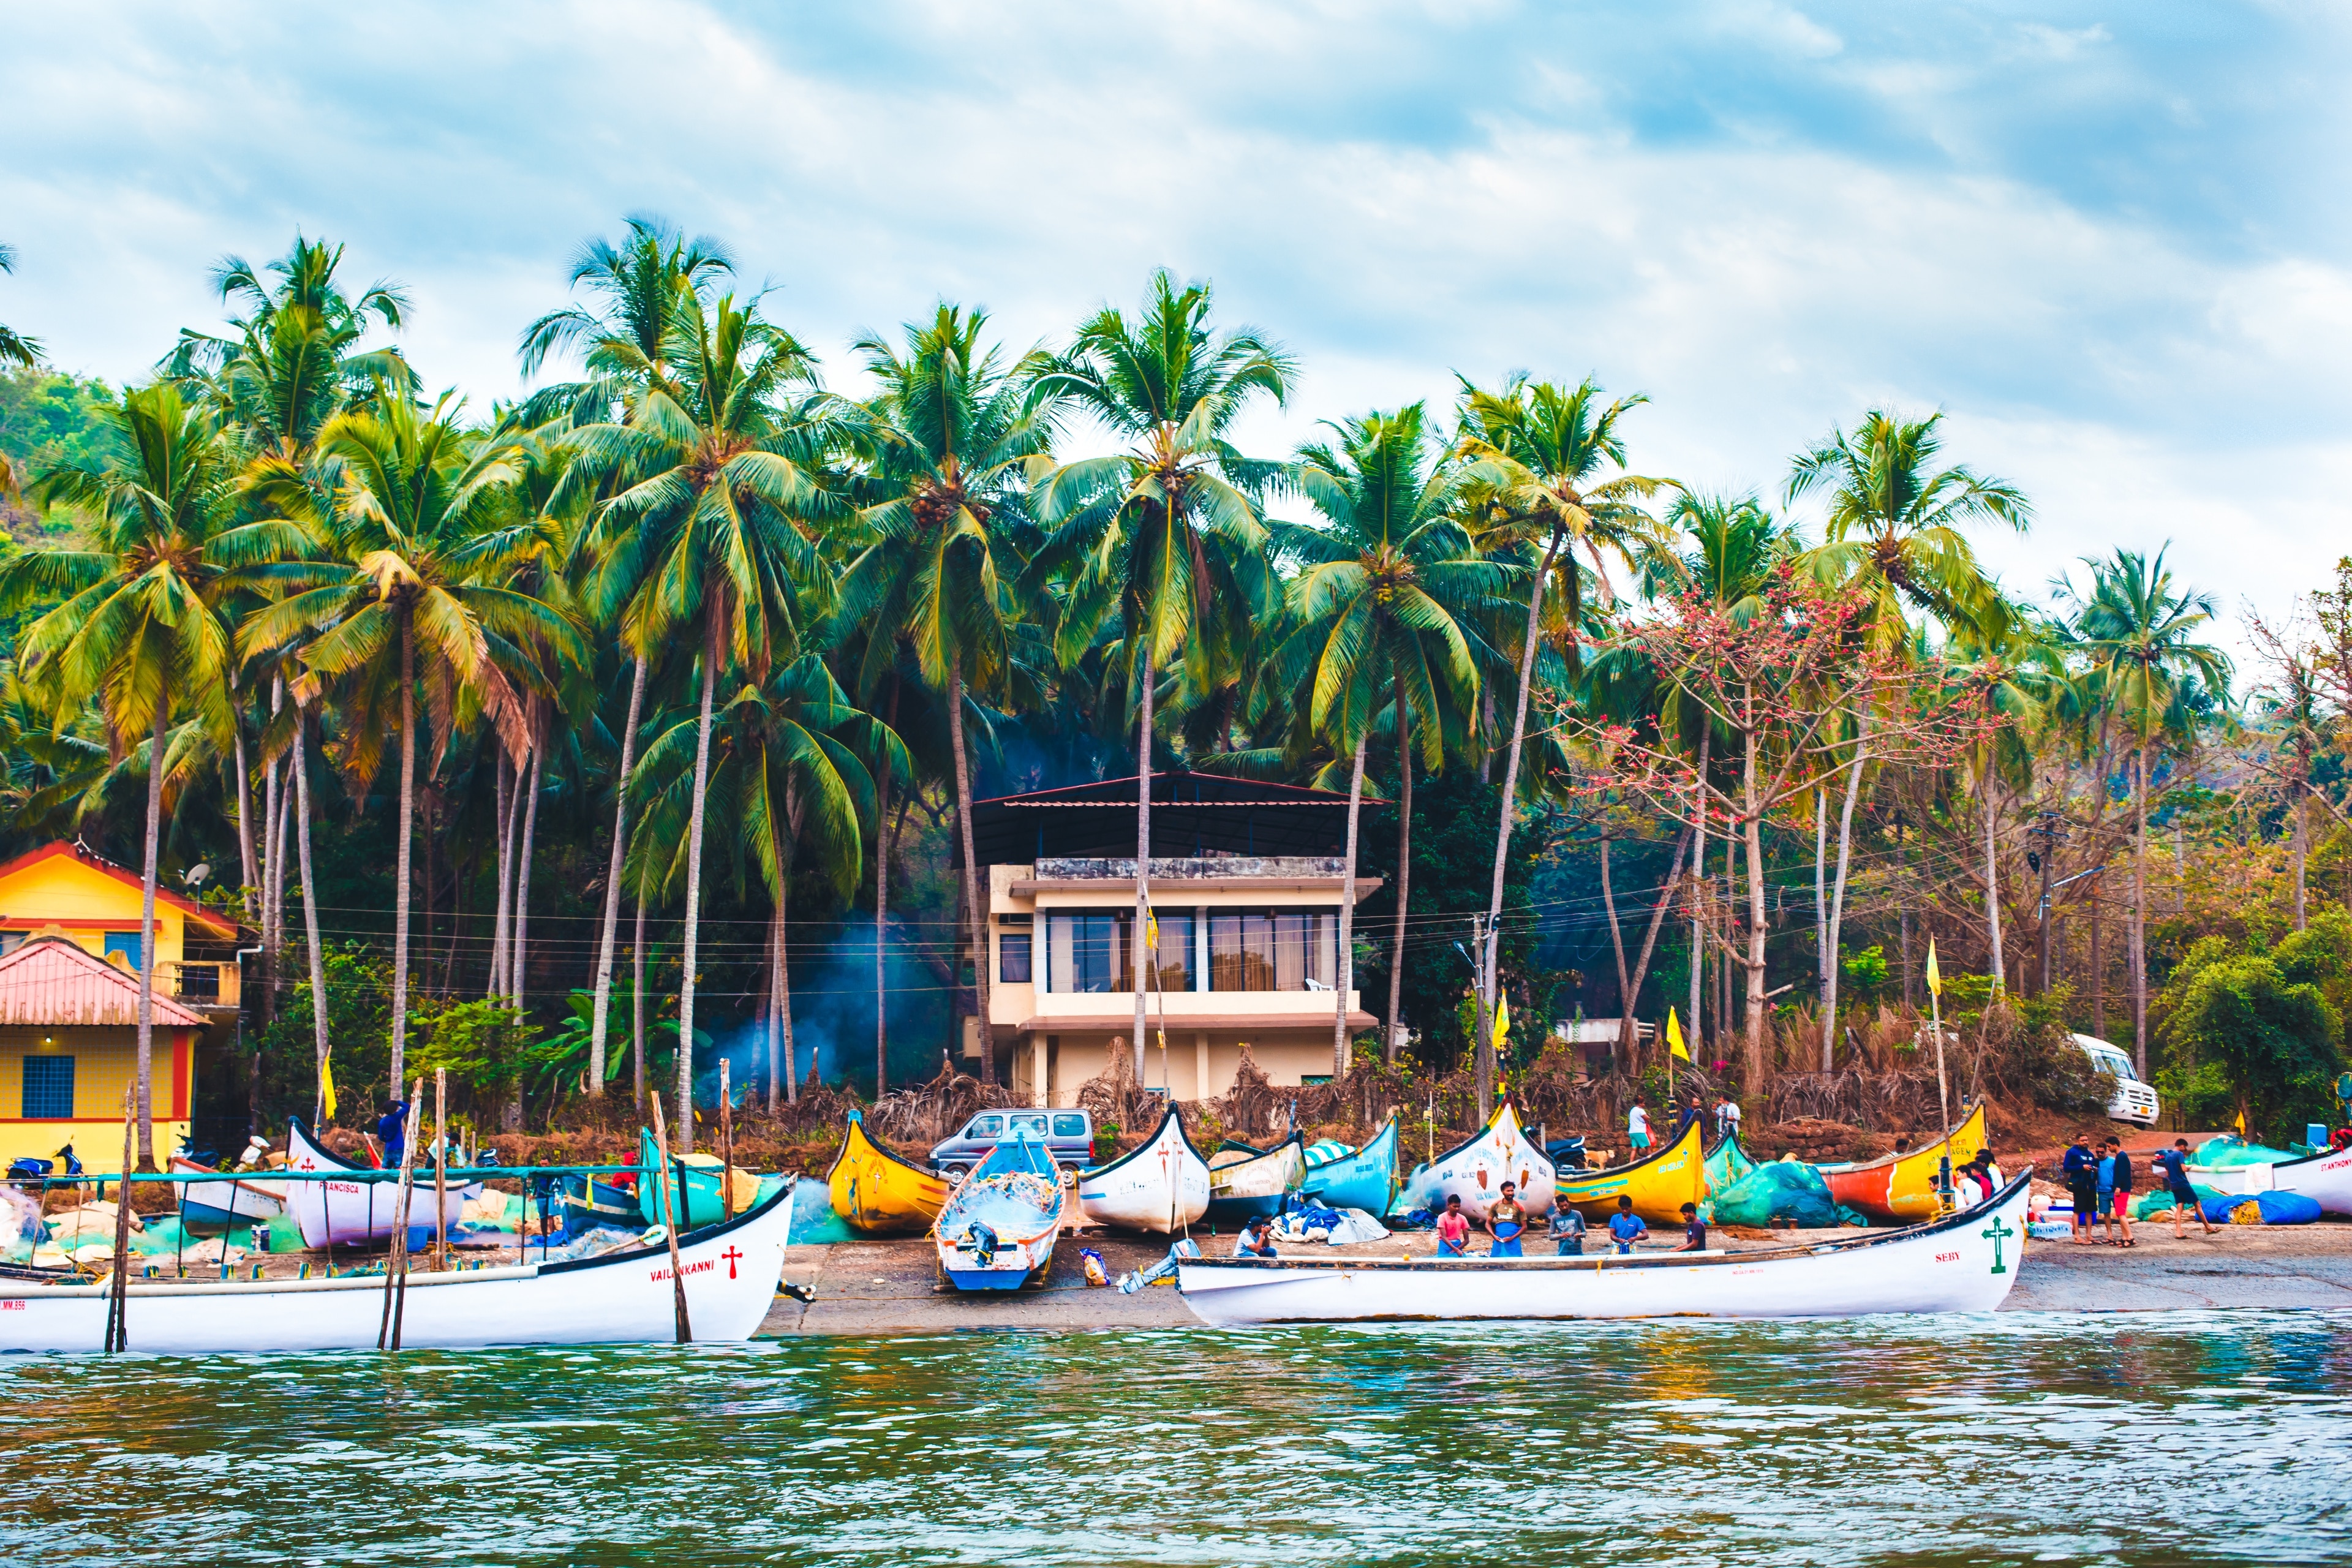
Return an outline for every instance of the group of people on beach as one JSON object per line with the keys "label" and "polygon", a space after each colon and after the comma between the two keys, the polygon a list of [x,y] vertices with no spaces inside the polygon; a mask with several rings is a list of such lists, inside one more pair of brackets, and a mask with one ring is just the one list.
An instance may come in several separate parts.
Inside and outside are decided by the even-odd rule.
{"label": "group of people on beach", "polygon": [[[1652,1151],[1653,1142],[1650,1116],[1644,1100],[1637,1094],[1627,1111],[1627,1134],[1631,1159],[1639,1159]],[[1719,1139],[1740,1129],[1743,1114],[1738,1104],[1725,1093],[1717,1093],[1713,1112],[1716,1137]],[[1673,1132],[1661,1147],[1669,1146],[1694,1123],[1703,1121],[1708,1114],[1701,1095],[1691,1094],[1680,1110]]]}
{"label": "group of people on beach", "polygon": [[[2076,1244],[2102,1244],[2133,1247],[2130,1208],[2136,1178],[2134,1164],[2119,1136],[2110,1135],[2095,1141],[2091,1132],[2078,1132],[2063,1157],[2061,1167],[2073,1202],[2073,1241]],[[2158,1151],[2149,1161],[2165,1183],[2177,1237],[2186,1237],[2184,1214],[2194,1215],[2208,1236],[2215,1231],[2188,1174],[2189,1142],[2180,1137],[2170,1149]],[[2103,1226],[2104,1235],[2094,1234]]]}
{"label": "group of people on beach", "polygon": [[[1514,1182],[1504,1181],[1498,1197],[1475,1229],[1458,1194],[1450,1195],[1436,1223],[1436,1257],[1468,1258],[1475,1229],[1483,1229],[1488,1237],[1486,1258],[1523,1258],[1525,1239],[1531,1219]],[[1584,1215],[1571,1205],[1556,1204],[1549,1216],[1548,1231],[1559,1257],[1581,1256],[1589,1229]],[[1619,1196],[1616,1211],[1606,1221],[1606,1232],[1615,1253],[1631,1256],[1637,1243],[1650,1239],[1651,1232],[1628,1196]],[[1251,1219],[1235,1238],[1234,1258],[1277,1258],[1270,1216],[1261,1215]],[[1680,1206],[1685,1239],[1671,1252],[1706,1251],[1707,1227],[1694,1203]]]}

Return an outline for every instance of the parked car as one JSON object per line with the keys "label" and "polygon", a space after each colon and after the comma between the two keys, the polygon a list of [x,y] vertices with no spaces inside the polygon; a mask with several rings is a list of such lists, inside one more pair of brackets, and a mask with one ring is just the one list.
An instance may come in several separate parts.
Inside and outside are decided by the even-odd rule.
{"label": "parked car", "polygon": [[2151,1127],[2158,1121],[2160,1107],[2157,1090],[2136,1078],[2130,1057],[2119,1047],[2099,1038],[2077,1033],[2070,1037],[2087,1058],[2095,1070],[2113,1080],[2107,1111],[2110,1119]]}
{"label": "parked car", "polygon": [[930,1157],[935,1170],[951,1181],[961,1181],[1002,1141],[1024,1128],[1034,1139],[1043,1142],[1058,1163],[1069,1167],[1083,1167],[1093,1163],[1093,1131],[1089,1113],[1082,1110],[984,1110],[972,1116],[961,1129],[933,1147]]}

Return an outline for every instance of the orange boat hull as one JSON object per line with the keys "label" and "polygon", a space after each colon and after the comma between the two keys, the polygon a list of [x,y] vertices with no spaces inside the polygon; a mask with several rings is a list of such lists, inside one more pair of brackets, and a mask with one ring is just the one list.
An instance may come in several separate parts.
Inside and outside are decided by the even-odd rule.
{"label": "orange boat hull", "polygon": [[1936,1184],[1948,1150],[1955,1169],[1985,1145],[1985,1110],[1980,1103],[1944,1137],[1914,1151],[1857,1166],[1819,1168],[1835,1203],[1851,1207],[1876,1222],[1908,1225],[1937,1217],[1941,1206]]}

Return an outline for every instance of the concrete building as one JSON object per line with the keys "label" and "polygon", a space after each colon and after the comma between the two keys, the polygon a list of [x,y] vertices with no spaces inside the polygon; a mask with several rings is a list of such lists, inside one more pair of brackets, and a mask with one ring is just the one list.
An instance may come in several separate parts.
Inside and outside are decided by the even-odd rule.
{"label": "concrete building", "polygon": [[[1139,967],[1148,1000],[1144,1083],[1188,1101],[1230,1089],[1244,1044],[1275,1084],[1318,1082],[1333,1073],[1333,1016],[1343,1005],[1350,1036],[1376,1026],[1356,990],[1337,994],[1338,929],[1345,868],[1346,796],[1330,793],[1200,773],[1154,773],[1148,889],[1159,941]],[[1138,969],[1134,881],[1138,781],[1130,777],[974,803],[974,842],[988,901],[992,1019],[999,1077],[1041,1105],[1073,1105],[1078,1087],[1104,1070],[1115,1038],[1130,1048]],[[978,1020],[962,1020],[966,1066],[977,1068]],[[1381,887],[1380,878],[1358,879],[1359,901]]]}

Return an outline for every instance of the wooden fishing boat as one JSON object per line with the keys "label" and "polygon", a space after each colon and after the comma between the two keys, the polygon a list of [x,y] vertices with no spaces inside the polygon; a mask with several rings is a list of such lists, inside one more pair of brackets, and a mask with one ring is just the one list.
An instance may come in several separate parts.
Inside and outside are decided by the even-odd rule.
{"label": "wooden fishing boat", "polygon": [[1045,1276],[1063,1225],[1066,1201],[1058,1166],[1048,1151],[1024,1129],[998,1143],[950,1197],[933,1228],[941,1273],[961,1290],[1014,1289]]}
{"label": "wooden fishing boat", "polygon": [[1210,1324],[1383,1320],[1843,1317],[1868,1313],[1990,1311],[2006,1298],[2022,1264],[2029,1173],[2011,1182],[1985,1206],[1902,1230],[1864,1233],[1846,1240],[1754,1251],[1457,1258],[1299,1258],[1178,1259],[1179,1287],[1190,1310]]}
{"label": "wooden fishing boat", "polygon": [[636,1228],[645,1225],[636,1191],[601,1177],[586,1174],[568,1174],[560,1178],[558,1188],[552,1195],[552,1207],[568,1236],[596,1226]]}
{"label": "wooden fishing boat", "polygon": [[1482,1220],[1505,1180],[1516,1184],[1517,1199],[1535,1217],[1549,1214],[1553,1207],[1557,1169],[1521,1128],[1510,1101],[1498,1106],[1484,1131],[1440,1155],[1414,1173],[1412,1183],[1415,1205],[1442,1210],[1451,1196],[1461,1196],[1464,1211],[1475,1220]]}
{"label": "wooden fishing boat", "polygon": [[850,1110],[843,1145],[826,1177],[834,1211],[855,1230],[870,1236],[920,1235],[932,1226],[948,1201],[950,1187],[944,1179],[908,1162],[873,1140],[864,1129],[860,1111]]}
{"label": "wooden fishing boat", "polygon": [[[184,1182],[173,1184],[182,1224],[187,1231],[213,1235],[238,1225],[265,1224],[285,1213],[287,1183],[257,1177],[230,1181]],[[217,1175],[216,1170],[183,1156],[171,1157],[170,1170],[176,1173]]]}
{"label": "wooden fishing boat", "polygon": [[1228,1139],[1209,1160],[1210,1191],[1204,1219],[1213,1226],[1239,1226],[1258,1215],[1274,1215],[1281,1211],[1290,1195],[1297,1192],[1305,1173],[1304,1144],[1296,1132],[1270,1149],[1263,1150]]}
{"label": "wooden fishing boat", "polygon": [[1558,1201],[1580,1210],[1590,1221],[1601,1222],[1617,1212],[1620,1196],[1632,1197],[1633,1211],[1652,1226],[1680,1226],[1682,1205],[1702,1203],[1707,1195],[1707,1168],[1701,1123],[1693,1121],[1667,1143],[1639,1159],[1593,1173],[1563,1174],[1557,1185]]}
{"label": "wooden fishing boat", "polygon": [[1319,1162],[1310,1159],[1301,1184],[1301,1194],[1334,1208],[1357,1208],[1378,1217],[1384,1215],[1395,1191],[1398,1130],[1393,1117],[1370,1140],[1359,1148]]}
{"label": "wooden fishing boat", "polygon": [[2211,1187],[2231,1196],[2270,1191],[2294,1192],[2319,1203],[2324,1213],[2352,1215],[2352,1150],[2330,1151],[2273,1163],[2220,1167],[2187,1166],[2191,1183]]}
{"label": "wooden fishing boat", "polygon": [[1971,1159],[1986,1141],[1984,1107],[1980,1101],[1948,1134],[1918,1149],[1861,1163],[1817,1165],[1835,1202],[1856,1210],[1876,1224],[1910,1224],[1935,1217],[1943,1206],[1937,1188],[1944,1159],[1948,1152],[1953,1169]]}
{"label": "wooden fishing boat", "polygon": [[1186,1135],[1180,1110],[1171,1103],[1156,1131],[1139,1147],[1100,1166],[1077,1173],[1078,1197],[1082,1212],[1091,1223],[1119,1229],[1176,1236],[1202,1219],[1210,1200],[1211,1178],[1210,1166]]}
{"label": "wooden fishing boat", "polygon": [[[288,1205],[300,1228],[306,1247],[316,1249],[330,1246],[380,1246],[387,1243],[398,1220],[399,1198],[394,1173],[341,1159],[318,1143],[297,1120],[289,1124],[289,1170],[352,1173],[352,1180],[306,1180],[287,1182]],[[418,1184],[410,1200],[409,1225],[412,1233],[433,1229],[433,1173],[428,1167],[412,1175]],[[448,1226],[458,1225],[466,1200],[479,1194],[483,1186],[478,1182],[448,1184],[443,1212]]]}
{"label": "wooden fishing boat", "polygon": [[[577,1261],[408,1275],[401,1313],[401,1343],[406,1349],[667,1342],[675,1338],[675,1288],[666,1244]],[[130,1349],[143,1354],[217,1354],[374,1348],[383,1323],[386,1281],[379,1275],[302,1280],[126,1282],[125,1328]],[[791,1226],[790,1184],[751,1214],[677,1238],[693,1338],[698,1341],[740,1342],[751,1337],[774,1302]],[[102,1351],[110,1284],[56,1286],[0,1278],[0,1352]]]}
{"label": "wooden fishing boat", "polygon": [[[732,1182],[733,1213],[743,1213],[756,1202],[758,1177],[740,1168],[727,1169],[717,1155],[698,1152],[664,1158],[650,1131],[641,1128],[638,1161],[641,1173],[659,1170],[667,1182],[667,1200],[674,1209],[681,1203],[680,1191],[682,1173],[684,1215],[681,1228],[695,1228],[720,1222],[727,1217],[727,1205],[721,1203],[721,1176]],[[673,1223],[662,1211],[664,1183],[641,1173],[637,1179],[635,1203],[641,1223],[647,1226]]]}
{"label": "wooden fishing boat", "polygon": [[1705,1152],[1705,1161],[1707,1186],[1710,1194],[1722,1192],[1755,1170],[1758,1164],[1744,1148],[1738,1131],[1735,1128],[1722,1136]]}

